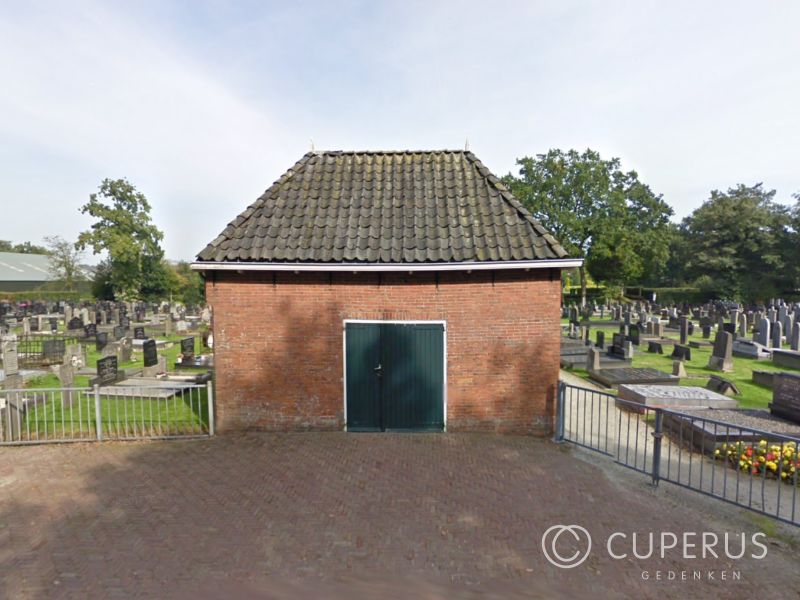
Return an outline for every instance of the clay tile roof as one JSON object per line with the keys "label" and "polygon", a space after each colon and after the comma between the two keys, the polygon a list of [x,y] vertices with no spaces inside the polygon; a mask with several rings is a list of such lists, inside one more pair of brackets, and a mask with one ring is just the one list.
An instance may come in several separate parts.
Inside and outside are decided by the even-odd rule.
{"label": "clay tile roof", "polygon": [[443,263],[473,261],[547,260],[565,258],[568,254],[547,230],[514,198],[506,187],[469,151],[420,151],[364,152],[327,151],[307,153],[197,255],[200,262],[250,262]]}

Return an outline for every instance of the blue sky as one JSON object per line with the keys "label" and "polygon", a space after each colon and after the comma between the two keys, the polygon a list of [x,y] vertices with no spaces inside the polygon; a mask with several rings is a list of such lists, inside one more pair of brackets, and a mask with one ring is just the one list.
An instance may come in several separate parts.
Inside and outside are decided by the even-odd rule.
{"label": "blue sky", "polygon": [[167,257],[189,259],[311,147],[310,138],[318,149],[399,149],[462,148],[468,137],[470,147],[498,176],[514,169],[515,158],[555,148],[597,148],[605,157],[618,156],[684,217],[714,190],[763,180],[784,202],[800,189],[800,2],[649,2],[645,1],[549,2],[347,2],[75,2],[0,2],[0,206],[0,239],[40,241],[43,236],[57,234],[73,240],[91,221],[77,210],[104,177],[127,177],[151,200],[155,223],[164,230]]}

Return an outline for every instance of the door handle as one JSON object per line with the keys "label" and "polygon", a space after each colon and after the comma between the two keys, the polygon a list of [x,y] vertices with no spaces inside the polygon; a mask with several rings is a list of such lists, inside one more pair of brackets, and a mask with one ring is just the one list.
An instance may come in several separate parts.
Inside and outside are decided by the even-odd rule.
{"label": "door handle", "polygon": [[380,363],[376,366],[378,367],[374,367],[373,370],[376,374],[378,377],[382,376],[382,366]]}

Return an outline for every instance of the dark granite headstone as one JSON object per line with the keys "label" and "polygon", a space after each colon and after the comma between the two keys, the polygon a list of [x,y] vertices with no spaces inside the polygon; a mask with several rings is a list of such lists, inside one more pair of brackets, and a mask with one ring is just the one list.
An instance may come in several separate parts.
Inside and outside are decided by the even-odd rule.
{"label": "dark granite headstone", "polygon": [[603,331],[597,331],[596,334],[596,342],[595,344],[597,348],[602,349],[604,348],[605,342],[605,335]]}
{"label": "dark granite headstone", "polygon": [[98,352],[103,350],[107,346],[108,342],[108,332],[97,332],[95,339],[95,348]]}
{"label": "dark granite headstone", "polygon": [[638,325],[630,325],[629,329],[628,340],[632,342],[634,345],[638,346],[640,343],[640,329]]}
{"label": "dark granite headstone", "polygon": [[181,352],[184,360],[190,360],[194,358],[195,337],[188,337],[182,339],[180,343]]}
{"label": "dark granite headstone", "polygon": [[96,324],[94,323],[90,323],[84,326],[84,332],[86,337],[93,337],[97,335],[97,331]]}
{"label": "dark granite headstone", "polygon": [[678,344],[675,344],[672,352],[671,357],[672,358],[683,361],[691,361],[691,349],[690,347]]}
{"label": "dark granite headstone", "polygon": [[656,341],[648,341],[648,345],[647,352],[652,353],[663,354],[663,347],[661,343]]}
{"label": "dark granite headstone", "polygon": [[49,320],[49,324],[51,332],[55,332],[58,331],[58,318],[50,318]]}
{"label": "dark granite headstone", "polygon": [[118,377],[118,364],[116,355],[97,360],[97,383],[101,385],[117,382]]}
{"label": "dark granite headstone", "polygon": [[78,330],[83,328],[83,321],[78,317],[72,317],[67,324],[67,329],[71,331]]}
{"label": "dark granite headstone", "polygon": [[780,373],[775,373],[773,379],[773,400],[769,407],[772,414],[800,423],[800,374]]}
{"label": "dark granite headstone", "polygon": [[153,339],[149,339],[144,342],[143,345],[144,367],[149,367],[154,366],[158,364],[158,357],[156,345],[156,341]]}
{"label": "dark granite headstone", "polygon": [[144,340],[147,339],[146,333],[145,332],[145,328],[142,326],[136,326],[138,327],[134,327],[134,339],[140,340]]}

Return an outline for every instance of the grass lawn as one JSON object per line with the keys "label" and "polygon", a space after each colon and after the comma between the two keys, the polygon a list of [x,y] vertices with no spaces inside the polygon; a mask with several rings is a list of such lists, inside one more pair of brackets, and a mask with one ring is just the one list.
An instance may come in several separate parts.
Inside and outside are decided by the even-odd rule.
{"label": "grass lawn", "polygon": [[[100,406],[103,435],[109,439],[194,434],[200,434],[207,431],[208,416],[207,391],[204,387],[190,389],[168,399],[158,399],[142,397],[131,398],[104,394],[100,395]],[[97,427],[95,398],[93,392],[60,392],[38,391],[34,388],[24,394],[29,403],[26,412],[17,425],[18,433],[13,436],[14,440],[31,441],[50,439],[92,439],[96,437]]]}
{"label": "grass lawn", "polygon": [[[681,380],[681,385],[705,387],[710,375],[718,375],[734,383],[742,393],[736,397],[742,408],[765,408],[772,399],[772,389],[752,383],[752,374],[753,370],[781,372],[790,370],[776,366],[770,361],[759,361],[747,358],[733,357],[734,372],[724,373],[706,368],[712,352],[712,347],[691,348],[692,360],[684,363],[688,377]],[[673,360],[669,356],[669,350],[665,347],[666,355],[650,354],[646,352],[647,345],[644,341],[639,347],[635,347],[633,362],[633,367],[650,367],[671,373]],[[611,341],[613,333],[619,333],[619,327],[591,325],[591,338],[594,342],[596,331],[604,331],[607,346]],[[576,368],[569,371],[588,380],[588,373],[583,368]],[[689,336],[689,340],[703,341],[700,327],[695,327],[695,335]],[[667,331],[665,336],[679,340],[678,332]],[[562,324],[567,325],[568,319],[562,319]]]}

